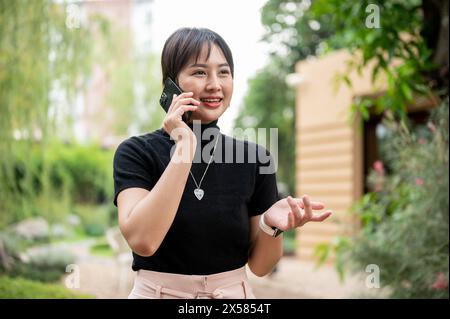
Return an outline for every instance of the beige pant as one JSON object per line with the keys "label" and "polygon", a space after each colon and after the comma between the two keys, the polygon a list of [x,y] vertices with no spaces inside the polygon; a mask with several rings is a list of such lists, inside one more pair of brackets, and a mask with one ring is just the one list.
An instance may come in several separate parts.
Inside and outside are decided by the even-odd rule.
{"label": "beige pant", "polygon": [[209,275],[186,275],[142,270],[138,270],[133,289],[128,297],[130,299],[228,299],[256,299],[249,284],[245,268],[245,266],[235,270]]}

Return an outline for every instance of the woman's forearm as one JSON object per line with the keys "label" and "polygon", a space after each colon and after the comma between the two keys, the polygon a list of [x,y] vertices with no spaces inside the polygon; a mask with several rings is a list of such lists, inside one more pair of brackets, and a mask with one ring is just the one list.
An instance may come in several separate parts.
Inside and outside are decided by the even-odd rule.
{"label": "woman's forearm", "polygon": [[256,236],[256,239],[251,250],[248,262],[248,265],[251,271],[256,275],[261,277],[268,274],[275,266],[283,255],[283,236],[282,234],[276,237],[275,238],[267,234],[258,227],[258,232]]}
{"label": "woman's forearm", "polygon": [[[181,141],[177,142],[175,151],[166,169],[154,187],[130,212],[125,223],[125,227],[129,243],[134,243],[139,247],[143,247],[142,251],[146,251],[145,255],[152,255],[159,247],[166,235],[174,219],[182,197],[192,164],[196,143],[192,141]],[[182,159],[180,156],[181,152],[183,155]]]}

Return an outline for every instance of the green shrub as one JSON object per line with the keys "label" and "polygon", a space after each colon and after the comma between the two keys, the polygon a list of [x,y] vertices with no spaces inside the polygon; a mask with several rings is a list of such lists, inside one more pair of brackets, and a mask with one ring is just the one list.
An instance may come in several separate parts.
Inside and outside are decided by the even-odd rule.
{"label": "green shrub", "polygon": [[96,297],[86,294],[82,294],[76,293],[60,285],[54,284],[45,284],[21,278],[8,278],[10,277],[0,275],[0,299],[72,299],[91,299]]}
{"label": "green shrub", "polygon": [[105,234],[106,229],[112,225],[112,222],[110,205],[107,204],[103,205],[84,205],[78,204],[74,209],[74,213],[80,217],[81,221],[81,226],[84,233],[90,236],[101,236]]}
{"label": "green shrub", "polygon": [[[336,241],[334,248],[340,261],[340,268],[346,262],[353,270],[361,272],[370,264],[376,264],[380,270],[380,286],[389,289],[391,298],[448,298],[449,258],[449,218],[448,115],[448,100],[435,111],[428,125],[429,134],[422,135],[422,129],[412,132],[405,124],[389,121],[385,122],[392,133],[385,141],[388,151],[386,161],[391,169],[388,175],[382,170],[372,172],[368,180],[375,189],[357,202],[353,210],[360,218],[362,226],[360,233],[354,238]],[[322,254],[328,254],[327,250],[320,247]]]}
{"label": "green shrub", "polygon": [[103,236],[105,233],[106,229],[105,225],[99,224],[86,224],[84,228],[85,233],[89,236],[100,237],[98,236]]}
{"label": "green shrub", "polygon": [[[57,141],[51,142],[45,146],[38,143],[28,143],[17,141],[14,151],[9,158],[10,162],[0,164],[0,170],[3,170],[2,176],[9,176],[6,180],[2,182],[2,191],[0,196],[4,200],[0,202],[0,210],[8,212],[0,215],[0,229],[7,225],[32,216],[41,216],[47,219],[50,223],[62,221],[69,211],[72,203],[88,203],[92,204],[109,203],[113,195],[113,186],[111,174],[113,151],[105,150],[96,145],[84,146],[74,144],[68,145]],[[4,198],[1,194],[8,194],[10,195]]]}
{"label": "green shrub", "polygon": [[67,177],[70,179],[71,190],[73,194],[73,201],[81,203],[102,203],[110,199],[113,193],[111,176],[112,152],[103,150],[99,147],[94,145],[90,146],[60,146],[52,149],[50,156],[52,164],[52,179],[55,184],[62,184],[62,180]]}
{"label": "green shrub", "polygon": [[[385,123],[393,133],[386,142],[386,148],[390,150],[387,156],[392,172],[382,180],[380,189],[366,195],[355,208],[355,212],[361,216],[363,227],[361,234],[355,239],[352,254],[354,260],[359,267],[371,264],[377,264],[381,270],[380,283],[391,288],[393,298],[448,298],[449,250],[449,208],[448,127],[448,100],[434,112],[432,120],[429,125],[431,134],[421,135],[422,129],[412,132],[406,126],[392,122]],[[374,181],[375,171],[369,181]]]}
{"label": "green shrub", "polygon": [[103,239],[96,243],[95,245],[91,246],[90,251],[92,254],[102,256],[108,257],[112,257],[114,255],[113,251],[110,246],[106,241],[107,240]]}
{"label": "green shrub", "polygon": [[22,277],[30,280],[37,281],[45,283],[49,283],[56,282],[60,280],[64,273],[64,272],[58,269],[50,268],[45,268],[37,267],[31,264],[17,263],[12,270],[7,273],[9,277],[15,277],[19,278]]}

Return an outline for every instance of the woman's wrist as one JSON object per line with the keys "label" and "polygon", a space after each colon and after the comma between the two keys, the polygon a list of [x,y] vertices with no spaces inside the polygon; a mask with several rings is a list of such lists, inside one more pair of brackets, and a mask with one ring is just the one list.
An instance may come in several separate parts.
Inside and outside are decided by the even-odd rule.
{"label": "woman's wrist", "polygon": [[272,237],[276,237],[282,233],[283,231],[273,226],[270,226],[266,224],[265,217],[265,213],[263,213],[260,218],[259,225],[260,229],[268,235]]}

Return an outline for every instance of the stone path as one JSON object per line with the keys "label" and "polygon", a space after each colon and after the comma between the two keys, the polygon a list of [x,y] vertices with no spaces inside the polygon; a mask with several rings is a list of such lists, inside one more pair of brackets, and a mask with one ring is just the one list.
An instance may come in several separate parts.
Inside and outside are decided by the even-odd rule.
{"label": "stone path", "polygon": [[278,264],[277,271],[272,276],[257,277],[248,270],[249,280],[253,288],[257,298],[292,299],[316,299],[355,298],[359,292],[365,289],[365,284],[364,280],[354,277],[347,277],[343,283],[341,283],[337,274],[332,265],[325,265],[317,269],[314,263],[310,261],[301,261],[295,257],[283,257]]}

